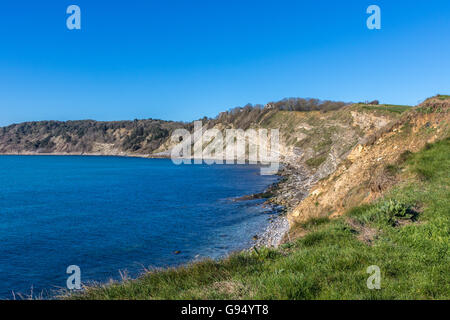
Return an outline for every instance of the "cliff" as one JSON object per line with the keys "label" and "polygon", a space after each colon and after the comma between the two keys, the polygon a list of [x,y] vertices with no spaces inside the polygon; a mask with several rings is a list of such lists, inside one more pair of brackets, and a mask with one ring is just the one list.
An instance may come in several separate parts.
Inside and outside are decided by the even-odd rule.
{"label": "cliff", "polygon": [[313,218],[334,217],[340,216],[351,208],[366,203],[370,203],[379,198],[394,186],[401,180],[397,171],[399,165],[406,160],[409,154],[417,152],[429,144],[448,137],[450,133],[450,100],[448,96],[437,96],[428,99],[418,106],[407,112],[397,119],[385,125],[362,140],[352,149],[338,167],[328,176],[316,184],[311,190],[308,197],[301,202],[288,216],[292,224],[300,223]]}

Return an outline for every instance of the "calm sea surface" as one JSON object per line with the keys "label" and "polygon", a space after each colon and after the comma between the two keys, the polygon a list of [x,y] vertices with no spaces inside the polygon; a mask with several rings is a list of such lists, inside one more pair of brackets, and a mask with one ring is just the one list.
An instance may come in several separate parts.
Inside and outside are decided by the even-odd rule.
{"label": "calm sea surface", "polygon": [[104,282],[111,278],[119,280],[119,270],[126,270],[131,277],[136,276],[145,268],[177,265],[199,257],[209,257],[216,258],[251,245],[253,235],[265,230],[271,210],[262,206],[260,200],[235,202],[231,198],[262,191],[277,180],[277,176],[259,176],[259,167],[247,165],[174,165],[169,159],[148,159],[115,157],[51,156],[0,156],[0,298],[12,299],[12,292],[29,294],[33,288],[33,294],[46,293],[59,287],[65,287],[67,278],[66,270],[69,265],[78,265],[81,269],[82,283],[97,281]]}

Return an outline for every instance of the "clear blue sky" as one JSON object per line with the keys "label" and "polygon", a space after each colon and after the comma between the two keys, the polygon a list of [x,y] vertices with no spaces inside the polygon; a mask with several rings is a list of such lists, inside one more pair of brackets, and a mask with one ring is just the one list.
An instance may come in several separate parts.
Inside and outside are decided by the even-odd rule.
{"label": "clear blue sky", "polygon": [[[141,118],[157,118],[177,120],[192,120],[205,116],[214,116],[221,111],[250,102],[262,104],[287,97],[312,97],[349,101],[378,99],[384,103],[413,104],[431,95],[450,92],[450,0],[411,1],[401,0],[337,1],[193,0],[173,1],[116,0],[112,1],[80,0],[28,1],[16,0],[1,3],[0,12],[0,125],[33,120],[58,120],[81,119],[114,120]],[[79,32],[66,29],[66,9],[72,3],[81,7],[82,28]],[[367,30],[366,25],[366,8],[373,3],[381,7],[382,30]]]}

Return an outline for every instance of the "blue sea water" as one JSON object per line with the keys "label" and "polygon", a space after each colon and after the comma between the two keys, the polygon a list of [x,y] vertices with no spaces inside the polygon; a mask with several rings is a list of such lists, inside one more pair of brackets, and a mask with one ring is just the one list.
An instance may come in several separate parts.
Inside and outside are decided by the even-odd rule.
{"label": "blue sea water", "polygon": [[84,284],[94,281],[105,282],[112,278],[119,279],[119,271],[126,271],[132,278],[138,275],[146,268],[178,265],[202,257],[217,258],[251,245],[253,235],[264,230],[267,225],[271,209],[263,206],[261,200],[245,201],[232,201],[233,198],[262,191],[277,180],[277,176],[260,176],[258,166],[246,165],[175,165],[168,159],[155,159],[79,156],[0,156],[0,298],[13,299],[12,292],[26,294],[51,294],[52,290],[65,287],[67,278],[66,270],[69,265],[78,265],[81,270],[81,279]]}

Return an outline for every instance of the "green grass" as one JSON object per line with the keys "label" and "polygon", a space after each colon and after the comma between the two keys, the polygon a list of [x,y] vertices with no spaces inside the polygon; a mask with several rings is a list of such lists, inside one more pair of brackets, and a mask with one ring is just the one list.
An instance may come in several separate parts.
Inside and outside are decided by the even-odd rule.
{"label": "green grass", "polygon": [[438,98],[441,100],[443,100],[450,99],[450,95],[444,95],[438,94],[437,97]]}
{"label": "green grass", "polygon": [[322,163],[326,161],[327,157],[326,155],[322,155],[317,157],[311,158],[305,161],[305,162],[308,166],[312,168],[316,168],[320,166]]}
{"label": "green grass", "polygon": [[367,110],[374,111],[382,111],[395,113],[400,114],[411,109],[411,106],[403,105],[398,105],[385,104],[381,105],[362,105],[362,108]]}
{"label": "green grass", "polygon": [[[282,246],[276,250],[264,248],[257,251],[238,253],[219,261],[206,260],[181,267],[148,273],[138,279],[88,288],[84,294],[79,294],[68,297],[78,299],[226,299],[230,298],[245,299],[450,299],[450,256],[449,252],[450,232],[450,138],[425,147],[420,153],[405,155],[404,162],[399,165],[406,180],[375,203],[354,208],[343,217],[336,219],[321,218],[312,220],[300,226],[309,232],[305,237]],[[372,265],[380,266],[381,273],[381,290],[371,290],[366,287],[367,277],[366,268]],[[375,232],[376,236],[370,246],[358,238],[358,231],[348,223],[349,218],[361,227]]]}

